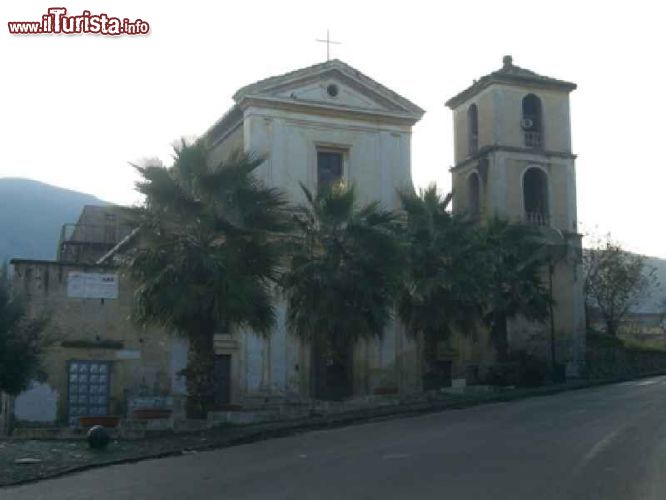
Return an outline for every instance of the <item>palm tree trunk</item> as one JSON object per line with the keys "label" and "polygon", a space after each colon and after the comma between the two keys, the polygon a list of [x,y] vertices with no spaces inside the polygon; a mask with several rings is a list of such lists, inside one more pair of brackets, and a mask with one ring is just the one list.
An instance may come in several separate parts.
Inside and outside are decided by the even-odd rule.
{"label": "palm tree trunk", "polygon": [[427,391],[439,388],[439,380],[437,374],[437,368],[436,364],[437,358],[437,338],[431,334],[425,333],[423,340],[423,369],[422,378],[423,390]]}
{"label": "palm tree trunk", "polygon": [[188,362],[186,370],[188,393],[186,407],[187,418],[198,419],[206,419],[209,411],[214,407],[214,382],[213,378],[214,356],[214,327],[212,323],[206,322],[201,322],[190,331],[189,339]]}
{"label": "palm tree trunk", "polygon": [[432,335],[425,335],[424,344],[424,361],[430,370],[432,366],[437,359],[437,339]]}
{"label": "palm tree trunk", "polygon": [[508,354],[508,331],[506,315],[501,312],[498,312],[494,314],[491,330],[491,338],[497,354],[497,361],[502,362],[506,361]]}

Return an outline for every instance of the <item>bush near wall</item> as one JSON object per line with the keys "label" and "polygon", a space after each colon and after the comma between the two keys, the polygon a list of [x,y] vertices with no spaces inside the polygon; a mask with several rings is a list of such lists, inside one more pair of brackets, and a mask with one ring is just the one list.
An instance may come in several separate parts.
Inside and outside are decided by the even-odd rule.
{"label": "bush near wall", "polygon": [[620,378],[637,376],[662,371],[666,372],[666,351],[635,346],[626,346],[623,341],[606,335],[593,333],[595,334],[588,334],[586,358],[587,364],[587,378]]}
{"label": "bush near wall", "polygon": [[547,361],[531,355],[523,351],[510,352],[507,362],[494,364],[488,367],[484,380],[486,384],[496,386],[538,387],[546,383],[549,377]]}

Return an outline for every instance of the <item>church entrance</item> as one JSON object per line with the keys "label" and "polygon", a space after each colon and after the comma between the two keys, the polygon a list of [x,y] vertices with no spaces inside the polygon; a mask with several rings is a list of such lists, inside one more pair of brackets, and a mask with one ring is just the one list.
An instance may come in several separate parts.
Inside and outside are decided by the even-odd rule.
{"label": "church entrance", "polygon": [[443,387],[450,387],[452,380],[452,361],[453,353],[450,348],[448,342],[430,338],[424,339],[423,352],[423,363],[422,382],[424,391],[437,390]]}
{"label": "church entrance", "polygon": [[353,393],[353,346],[347,342],[343,345],[334,347],[321,340],[313,342],[312,351],[312,381],[313,395],[315,399],[323,400],[340,401],[352,397]]}
{"label": "church entrance", "polygon": [[214,396],[214,405],[216,409],[223,409],[229,405],[231,401],[231,355],[225,354],[223,355],[216,355],[214,361],[213,374]]}

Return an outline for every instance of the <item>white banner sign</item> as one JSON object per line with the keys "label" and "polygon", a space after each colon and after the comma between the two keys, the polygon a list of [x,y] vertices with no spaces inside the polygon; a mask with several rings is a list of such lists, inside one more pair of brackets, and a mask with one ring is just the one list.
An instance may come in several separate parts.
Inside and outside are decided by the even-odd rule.
{"label": "white banner sign", "polygon": [[67,293],[70,298],[112,299],[118,299],[118,276],[115,272],[114,274],[90,273],[73,271],[68,273]]}

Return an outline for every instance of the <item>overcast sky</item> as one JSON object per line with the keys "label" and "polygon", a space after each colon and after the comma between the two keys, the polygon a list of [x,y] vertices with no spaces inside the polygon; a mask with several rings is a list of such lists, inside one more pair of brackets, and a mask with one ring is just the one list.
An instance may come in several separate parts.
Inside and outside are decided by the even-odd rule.
{"label": "overcast sky", "polygon": [[[314,42],[330,28],[332,38],[342,41],[332,54],[421,106],[427,113],[414,129],[412,165],[414,183],[420,187],[436,181],[442,190],[449,190],[453,153],[451,115],[444,102],[479,77],[500,67],[503,54],[512,54],[516,65],[579,84],[571,99],[574,151],[577,155],[578,217],[584,227],[610,232],[630,249],[666,258],[663,216],[666,212],[664,142],[666,103],[662,96],[666,78],[664,51],[666,37],[659,2],[481,1],[466,2],[401,1],[202,1],[172,2],[3,0],[0,4],[0,133],[3,138],[0,177],[25,177],[92,194],[115,203],[133,203],[139,199],[133,189],[135,175],[128,163],[157,155],[168,161],[170,144],[179,137],[202,134],[232,103],[231,94],[247,83],[326,60],[324,45]],[[8,34],[7,21],[38,20],[52,6],[65,6],[69,13],[93,12],[148,21],[152,30],[148,36],[130,37],[40,35],[18,36]]]}

